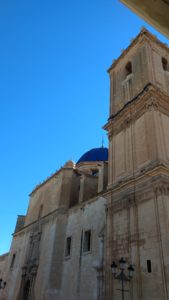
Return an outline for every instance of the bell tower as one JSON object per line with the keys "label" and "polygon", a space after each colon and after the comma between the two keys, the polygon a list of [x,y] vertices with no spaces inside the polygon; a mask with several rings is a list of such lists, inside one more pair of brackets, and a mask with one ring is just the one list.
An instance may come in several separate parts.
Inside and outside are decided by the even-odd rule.
{"label": "bell tower", "polygon": [[119,181],[124,180],[133,175],[133,172],[137,173],[144,170],[145,168],[158,162],[162,161],[168,164],[169,150],[169,141],[167,132],[169,127],[169,119],[167,115],[169,90],[169,49],[145,29],[143,29],[136,39],[133,40],[131,44],[112,65],[108,70],[110,77],[110,115],[105,128],[108,132],[109,136],[109,186]]}
{"label": "bell tower", "polygon": [[132,283],[128,287],[129,292],[124,299],[147,300],[169,300],[169,236],[168,232],[169,222],[169,48],[144,28],[138,36],[134,39],[127,49],[123,51],[120,57],[114,61],[108,71],[110,78],[110,115],[107,124],[103,127],[108,131],[109,141],[109,150],[108,201],[107,238],[106,255],[107,259],[106,274],[108,284],[106,290],[106,300],[121,299],[118,290],[118,284],[112,278],[110,267],[112,260],[117,261],[121,257],[125,257],[128,262],[135,265],[135,276]]}

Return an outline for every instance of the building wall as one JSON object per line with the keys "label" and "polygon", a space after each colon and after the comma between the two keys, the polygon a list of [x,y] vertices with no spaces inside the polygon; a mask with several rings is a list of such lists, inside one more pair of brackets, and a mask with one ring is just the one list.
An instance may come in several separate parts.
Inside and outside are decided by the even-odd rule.
{"label": "building wall", "polygon": [[[64,258],[64,264],[63,269],[62,280],[61,299],[68,299],[73,300],[77,299],[86,300],[84,299],[95,300],[102,298],[98,298],[97,289],[97,278],[98,274],[95,267],[102,264],[103,256],[103,249],[101,244],[105,233],[105,210],[106,198],[100,197],[91,202],[84,204],[84,206],[80,206],[71,210],[69,214],[66,231],[66,237],[72,237],[72,247],[70,256]],[[89,252],[85,252],[83,248],[84,240],[84,234],[86,230],[91,230],[91,249]]]}
{"label": "building wall", "polygon": [[[86,203],[70,210],[69,212],[59,211],[41,219],[38,223],[30,225],[19,233],[15,234],[11,247],[5,277],[10,288],[5,290],[1,299],[15,300],[22,299],[21,293],[21,289],[23,277],[23,266],[31,266],[31,259],[36,258],[36,262],[38,266],[32,299],[40,300],[45,299],[49,300],[58,299],[86,299],[87,296],[90,299],[98,299],[97,290],[97,272],[94,267],[102,263],[103,255],[103,251],[101,247],[101,241],[104,235],[105,217],[105,199],[101,197],[95,200],[91,203]],[[38,233],[41,236],[37,253],[32,256],[30,254],[30,243],[31,237]],[[85,230],[91,230],[91,250],[88,252],[83,252],[83,240]],[[71,257],[65,257],[65,243],[68,236],[72,237]],[[16,254],[15,263],[11,269],[12,254]]]}
{"label": "building wall", "polygon": [[[138,38],[136,44],[135,39],[128,48],[122,52],[121,56],[115,61],[108,71],[110,76],[110,116],[115,114],[124,107],[125,103],[126,104],[140,93],[145,88],[147,84],[151,83],[162,89],[164,92],[169,93],[168,83],[169,77],[169,65],[166,66],[166,70],[163,69],[162,58],[164,58],[169,62],[169,49],[162,44],[156,42],[154,36],[150,34],[145,34],[144,29],[143,29]],[[126,69],[128,63],[131,63],[131,74]]]}
{"label": "building wall", "polygon": [[3,286],[4,288],[4,282],[6,282],[6,278],[5,274],[6,276],[5,271],[6,267],[9,253],[6,253],[0,256],[0,279],[2,280],[1,285],[2,289],[0,289],[0,299],[1,297],[2,296],[4,291]]}
{"label": "building wall", "polygon": [[[169,219],[168,212],[168,198],[169,200],[168,184],[157,184],[156,188],[150,179],[146,182],[144,181],[141,185],[136,187],[136,191],[135,198],[132,190],[124,190],[122,194],[118,193],[113,197],[113,204],[109,207],[107,234],[108,238],[107,243],[107,257],[106,268],[107,272],[106,277],[109,282],[106,288],[106,299],[121,299],[121,294],[117,289],[121,288],[120,283],[116,280],[114,280],[110,270],[110,266],[113,260],[118,261],[120,257],[125,257],[128,267],[130,263],[134,264],[134,268],[135,270],[133,279],[131,283],[126,283],[126,289],[130,290],[125,295],[125,299],[144,299],[148,300],[157,299],[168,299],[169,283],[168,285],[169,255],[169,247],[168,224]],[[147,260],[151,260],[151,272],[149,272],[147,265]]]}
{"label": "building wall", "polygon": [[[126,103],[137,95],[150,81],[150,77],[148,73],[148,64],[147,44],[142,41],[142,45],[137,44],[131,49],[126,54],[123,60],[122,60],[117,63],[115,61],[115,66],[109,71],[110,77],[110,90],[111,92],[110,115],[114,114],[121,109]],[[132,70],[131,74],[127,75],[126,67],[129,62],[131,62]]]}
{"label": "building wall", "polygon": [[[68,299],[82,299],[87,296],[91,299],[99,299],[97,288],[102,293],[101,286],[104,282],[98,283],[97,273],[96,269],[102,264],[103,256],[103,241],[105,218],[105,199],[100,197],[99,199],[95,196],[99,189],[101,194],[107,180],[106,169],[103,163],[98,167],[98,162],[92,164],[92,168],[97,171],[97,176],[92,174],[89,166],[82,171],[75,170],[72,163],[68,162],[61,170],[52,176],[39,186],[35,188],[31,195],[27,216],[18,216],[16,228],[14,235],[5,269],[4,277],[7,282],[7,287],[0,295],[0,300],[21,300],[25,298],[25,291],[30,283],[29,294],[32,300],[39,300]],[[87,253],[83,251],[83,241],[85,230],[91,230],[91,249]],[[65,257],[66,237],[71,234],[72,242],[71,257]],[[84,191],[81,203],[80,199],[80,184],[81,180],[84,186]],[[67,285],[70,280],[70,274],[74,281],[75,285]],[[86,295],[85,288],[90,284]],[[96,267],[92,266],[94,261],[96,261]],[[100,174],[100,179],[98,185],[98,174]]]}
{"label": "building wall", "polygon": [[[150,40],[146,33],[137,37],[137,49],[135,54],[136,44],[130,46],[124,58],[122,56],[115,64],[110,71],[110,78],[122,62],[125,68],[126,58],[132,62],[133,66],[132,83],[134,87],[129,90],[128,97],[128,102],[120,108],[116,107],[116,98],[111,98],[111,107],[115,104],[115,114],[110,116],[109,122],[106,126],[109,136],[109,195],[106,197],[108,202],[106,252],[106,300],[121,299],[121,283],[113,278],[110,268],[112,261],[118,262],[121,256],[127,260],[127,266],[132,263],[135,269],[133,281],[125,283],[127,291],[125,294],[125,299],[151,300],[154,299],[159,300],[168,299],[169,295],[168,273],[169,267],[168,204],[169,190],[169,165],[168,154],[169,107],[168,86],[166,83],[168,79],[168,71],[164,69],[162,57],[168,60],[168,48],[151,38]],[[124,93],[119,92],[119,101],[124,101]],[[148,85],[143,89],[145,78]],[[133,98],[133,91],[138,95]],[[138,58],[142,56],[142,61]],[[147,66],[142,62],[145,61]]]}
{"label": "building wall", "polygon": [[39,215],[40,206],[43,205],[43,216],[58,208],[59,206],[60,199],[61,195],[62,182],[63,174],[61,171],[59,174],[54,177],[32,193],[30,199],[30,201],[26,218],[25,225],[27,225],[37,220]]}
{"label": "building wall", "polygon": [[[21,232],[16,236],[14,237],[11,246],[9,254],[8,259],[5,266],[4,277],[7,283],[7,285],[5,289],[2,293],[2,300],[9,299],[17,299],[22,273],[22,268],[25,262],[25,258],[26,256],[29,243],[29,239],[30,233],[28,232]],[[15,260],[13,266],[11,266],[13,255],[16,255]]]}

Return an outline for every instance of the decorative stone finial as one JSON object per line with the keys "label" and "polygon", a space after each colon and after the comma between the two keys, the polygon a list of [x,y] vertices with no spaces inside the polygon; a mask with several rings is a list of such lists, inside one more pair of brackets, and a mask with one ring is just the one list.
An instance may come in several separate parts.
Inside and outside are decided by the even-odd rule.
{"label": "decorative stone finial", "polygon": [[74,168],[75,164],[72,160],[70,160],[66,162],[64,166],[64,168]]}

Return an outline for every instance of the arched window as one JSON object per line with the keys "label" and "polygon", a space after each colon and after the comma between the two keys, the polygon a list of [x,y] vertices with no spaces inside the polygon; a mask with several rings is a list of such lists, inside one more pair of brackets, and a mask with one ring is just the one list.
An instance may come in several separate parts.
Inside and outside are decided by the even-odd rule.
{"label": "arched window", "polygon": [[164,71],[169,71],[169,67],[168,62],[166,58],[162,57],[161,62],[162,60],[162,66]]}
{"label": "arched window", "polygon": [[132,71],[132,62],[130,61],[125,65],[123,73],[124,75],[124,80],[122,81],[123,91],[124,101],[125,103],[132,98],[133,83],[133,79],[134,75]]}
{"label": "arched window", "polygon": [[131,74],[132,74],[132,63],[130,62],[129,61],[125,67],[125,73],[126,77]]}

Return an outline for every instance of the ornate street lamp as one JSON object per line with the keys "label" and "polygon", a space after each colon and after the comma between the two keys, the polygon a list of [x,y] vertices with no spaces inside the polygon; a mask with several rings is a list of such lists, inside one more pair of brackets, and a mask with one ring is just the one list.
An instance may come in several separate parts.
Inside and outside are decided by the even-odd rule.
{"label": "ornate street lamp", "polygon": [[127,275],[124,273],[125,267],[126,262],[124,258],[122,257],[119,261],[119,265],[120,273],[119,271],[117,275],[117,264],[113,261],[111,265],[112,275],[113,275],[115,279],[117,279],[121,281],[121,289],[119,289],[122,293],[122,300],[124,300],[124,292],[128,290],[125,290],[124,287],[124,282],[127,281],[132,281],[130,280],[134,277],[133,276],[134,269],[132,264],[129,265],[128,270],[128,275]]}
{"label": "ornate street lamp", "polygon": [[0,278],[0,289],[4,289],[6,285],[6,283],[5,281],[4,283],[2,278]]}

